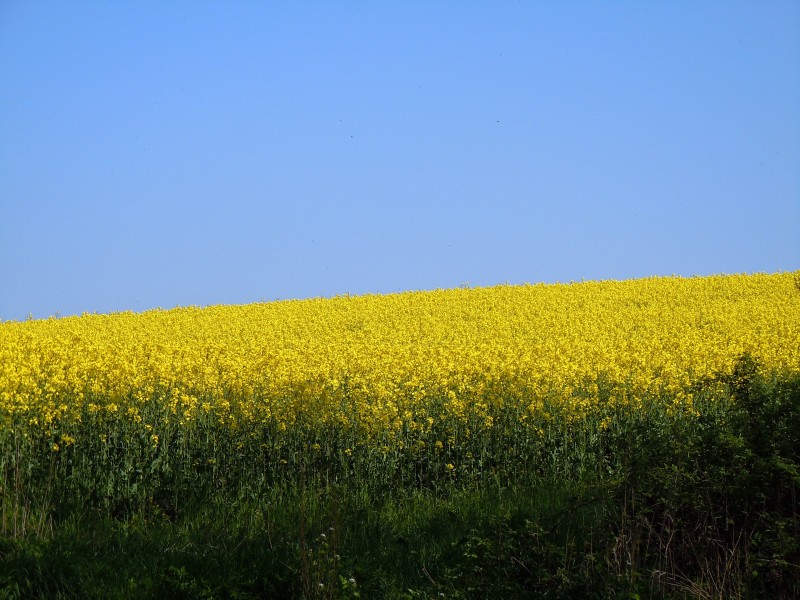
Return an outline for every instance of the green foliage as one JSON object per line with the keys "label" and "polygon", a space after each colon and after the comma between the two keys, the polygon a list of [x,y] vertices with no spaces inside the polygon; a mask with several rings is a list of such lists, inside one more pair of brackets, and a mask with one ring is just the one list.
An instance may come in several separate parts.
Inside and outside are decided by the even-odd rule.
{"label": "green foliage", "polygon": [[24,422],[0,434],[0,598],[531,598],[767,598],[800,596],[800,520],[797,508],[800,474],[800,378],[764,372],[746,355],[731,372],[695,385],[692,410],[676,410],[669,397],[640,398],[640,406],[612,405],[580,422],[552,408],[533,426],[519,427],[519,415],[497,410],[492,425],[438,423],[428,431],[404,431],[403,447],[382,453],[379,441],[365,446],[347,429],[305,430],[302,435],[270,429],[270,424],[231,426],[217,422],[212,414],[188,428],[154,413],[144,415],[146,422],[161,423],[157,442],[135,422],[87,414],[72,430],[26,428]]}

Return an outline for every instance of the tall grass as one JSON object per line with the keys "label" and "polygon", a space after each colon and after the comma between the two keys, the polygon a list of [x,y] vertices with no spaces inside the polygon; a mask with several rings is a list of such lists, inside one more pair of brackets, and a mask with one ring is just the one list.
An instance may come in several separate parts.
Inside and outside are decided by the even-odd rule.
{"label": "tall grass", "polygon": [[[526,597],[535,594],[563,597],[629,597],[701,598],[790,597],[800,593],[800,522],[797,509],[800,456],[800,380],[761,373],[751,359],[743,357],[731,374],[695,384],[692,410],[677,410],[668,396],[643,397],[635,407],[618,405],[580,420],[552,405],[537,422],[521,427],[518,412],[508,406],[494,410],[491,425],[443,421],[424,431],[405,431],[391,448],[379,439],[366,443],[353,431],[308,423],[286,431],[273,424],[218,422],[211,413],[188,424],[179,415],[145,414],[141,422],[90,412],[63,430],[55,420],[50,431],[20,423],[0,436],[2,531],[0,589],[8,597],[270,597]],[[156,435],[143,422],[161,423]],[[161,411],[155,401],[146,410]]]}

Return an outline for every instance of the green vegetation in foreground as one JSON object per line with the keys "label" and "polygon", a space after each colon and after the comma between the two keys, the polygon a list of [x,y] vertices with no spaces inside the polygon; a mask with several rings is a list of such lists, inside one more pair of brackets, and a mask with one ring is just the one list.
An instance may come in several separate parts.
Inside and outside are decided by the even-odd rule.
{"label": "green vegetation in foreground", "polygon": [[52,452],[53,437],[27,435],[22,425],[2,434],[0,443],[2,514],[0,545],[0,598],[785,598],[800,597],[800,521],[797,504],[800,482],[800,378],[762,374],[746,356],[732,374],[696,384],[693,412],[670,410],[669,398],[645,398],[641,406],[576,422],[554,410],[540,424],[541,436],[528,437],[532,428],[514,429],[515,415],[496,414],[492,429],[477,429],[436,451],[436,432],[421,440],[409,432],[405,451],[386,454],[358,444],[344,432],[307,430],[297,438],[268,431],[233,431],[210,421],[188,433],[177,424],[155,455],[147,438],[126,437],[125,423],[82,423],[107,438],[103,449],[78,444]]}

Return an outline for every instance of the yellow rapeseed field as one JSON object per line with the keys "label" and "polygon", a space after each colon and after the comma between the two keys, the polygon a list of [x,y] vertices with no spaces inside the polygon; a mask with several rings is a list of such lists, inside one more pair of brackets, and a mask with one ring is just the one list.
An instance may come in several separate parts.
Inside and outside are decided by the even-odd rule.
{"label": "yellow rapeseed field", "polygon": [[[156,403],[185,422],[207,412],[232,425],[246,421],[268,421],[283,429],[301,422],[354,427],[369,434],[412,426],[426,428],[437,418],[480,419],[489,427],[494,409],[515,406],[522,421],[549,403],[560,403],[578,417],[601,403],[632,403],[643,394],[663,393],[685,407],[691,407],[690,383],[731,370],[739,357],[748,352],[763,368],[785,373],[800,373],[800,272],[684,278],[664,277],[630,280],[458,289],[165,310],[0,323],[0,416],[5,427],[21,422],[45,426],[98,412],[138,421],[142,405]],[[598,383],[611,393],[599,395]]]}

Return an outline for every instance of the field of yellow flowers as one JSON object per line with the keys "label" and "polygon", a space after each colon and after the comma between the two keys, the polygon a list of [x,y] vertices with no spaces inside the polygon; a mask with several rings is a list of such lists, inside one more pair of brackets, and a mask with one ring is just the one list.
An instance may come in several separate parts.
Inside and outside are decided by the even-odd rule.
{"label": "field of yellow flowers", "polygon": [[357,581],[368,597],[586,597],[601,587],[623,597],[755,597],[792,597],[800,592],[800,553],[797,509],[800,409],[800,272],[470,288],[110,314],[0,323],[0,597],[355,597]]}
{"label": "field of yellow flowers", "polygon": [[[477,419],[490,427],[493,410],[512,404],[522,420],[543,409],[543,402],[558,403],[579,417],[602,403],[631,403],[643,394],[667,392],[676,403],[691,407],[691,383],[730,371],[736,360],[746,352],[770,371],[800,373],[800,293],[793,273],[684,278],[674,277],[548,285],[508,286],[277,302],[74,317],[0,324],[0,422],[5,428],[22,421],[43,427],[73,421],[88,413],[102,413],[139,422],[144,404],[157,400],[166,415],[178,415],[185,423],[207,412],[233,424],[244,421],[273,422],[282,430],[302,423],[353,428],[367,436],[406,428],[428,428],[436,418]],[[603,398],[597,393],[599,377],[608,389]]]}

